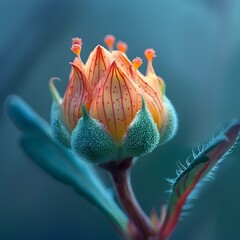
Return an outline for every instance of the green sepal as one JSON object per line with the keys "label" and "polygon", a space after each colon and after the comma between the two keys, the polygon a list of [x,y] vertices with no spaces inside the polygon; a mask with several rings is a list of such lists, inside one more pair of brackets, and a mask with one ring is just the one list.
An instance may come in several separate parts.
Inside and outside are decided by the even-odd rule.
{"label": "green sepal", "polygon": [[62,100],[60,95],[54,84],[55,79],[56,80],[60,80],[59,81],[61,80],[58,78],[51,78],[49,82],[49,86],[53,101],[58,103],[59,104],[60,104]]}
{"label": "green sepal", "polygon": [[143,98],[142,99],[142,107],[133,120],[129,126],[125,137],[124,138],[122,143],[123,149],[124,154],[127,156],[135,157],[147,154],[153,151],[157,146],[159,142],[160,136],[159,132],[150,112],[147,110],[145,102]]}
{"label": "green sepal", "polygon": [[84,157],[91,162],[98,164],[107,162],[114,159],[117,151],[117,147],[112,137],[108,133],[102,124],[98,121],[90,117],[86,111],[85,107],[82,105],[82,118],[78,122],[72,133],[71,140],[71,145],[72,149],[76,151],[80,155]]}
{"label": "green sepal", "polygon": [[50,120],[51,126],[52,134],[55,140],[62,144],[66,147],[69,148],[71,147],[70,140],[70,134],[66,127],[62,124],[61,119],[61,106],[57,101],[53,101],[51,109],[51,116]]}
{"label": "green sepal", "polygon": [[166,107],[167,115],[166,119],[162,128],[160,131],[160,135],[161,137],[159,143],[159,145],[162,145],[166,143],[172,139],[175,136],[178,129],[178,119],[177,114],[174,107],[168,98],[165,95],[164,99],[164,103]]}

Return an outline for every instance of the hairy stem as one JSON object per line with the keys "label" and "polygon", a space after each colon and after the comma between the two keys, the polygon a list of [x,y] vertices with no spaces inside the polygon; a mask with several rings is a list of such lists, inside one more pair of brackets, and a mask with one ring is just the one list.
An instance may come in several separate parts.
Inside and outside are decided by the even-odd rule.
{"label": "hairy stem", "polygon": [[112,162],[106,164],[102,167],[110,172],[114,185],[120,201],[128,215],[130,219],[135,225],[138,231],[139,236],[135,239],[147,239],[148,237],[156,235],[156,232],[151,224],[150,220],[143,211],[137,201],[132,189],[130,178],[130,173],[132,162],[132,158],[128,158],[120,163]]}

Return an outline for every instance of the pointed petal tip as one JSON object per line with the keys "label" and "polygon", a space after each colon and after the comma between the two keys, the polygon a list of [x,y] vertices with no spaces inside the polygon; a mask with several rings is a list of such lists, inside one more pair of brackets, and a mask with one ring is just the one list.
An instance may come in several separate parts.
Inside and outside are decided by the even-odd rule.
{"label": "pointed petal tip", "polygon": [[74,61],[75,62],[69,62],[69,63],[72,67],[74,71],[79,71],[85,75],[84,69],[82,69],[82,68],[78,63]]}
{"label": "pointed petal tip", "polygon": [[74,62],[69,62],[70,65],[76,67],[77,67],[77,64]]}
{"label": "pointed petal tip", "polygon": [[106,49],[104,47],[99,44],[98,44],[95,49],[97,50]]}
{"label": "pointed petal tip", "polygon": [[114,60],[111,65],[111,67],[117,67],[117,65],[116,60]]}
{"label": "pointed petal tip", "polygon": [[93,53],[95,51],[100,52],[104,52],[105,51],[109,52],[105,47],[99,44],[93,49]]}
{"label": "pointed petal tip", "polygon": [[95,50],[96,54],[102,54],[103,56],[107,54],[107,53],[110,54],[110,55],[107,55],[108,58],[110,58],[110,56],[111,56],[110,52],[107,50],[109,49],[107,49],[101,45],[99,44],[94,48],[93,53]]}
{"label": "pointed petal tip", "polygon": [[112,71],[114,71],[117,70],[115,69],[120,70],[117,64],[116,60],[113,60],[113,61],[110,66],[108,71],[111,72]]}

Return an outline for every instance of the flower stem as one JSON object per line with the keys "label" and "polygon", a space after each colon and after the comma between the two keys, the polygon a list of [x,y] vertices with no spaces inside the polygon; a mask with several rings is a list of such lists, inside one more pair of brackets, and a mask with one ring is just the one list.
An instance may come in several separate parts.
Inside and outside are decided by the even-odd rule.
{"label": "flower stem", "polygon": [[151,224],[150,220],[143,211],[137,201],[132,189],[130,178],[130,172],[133,158],[128,158],[123,161],[119,163],[115,162],[110,162],[101,166],[110,172],[114,185],[120,201],[128,215],[130,219],[135,225],[138,231],[138,235],[137,239],[146,239],[151,236],[155,236],[156,232]]}

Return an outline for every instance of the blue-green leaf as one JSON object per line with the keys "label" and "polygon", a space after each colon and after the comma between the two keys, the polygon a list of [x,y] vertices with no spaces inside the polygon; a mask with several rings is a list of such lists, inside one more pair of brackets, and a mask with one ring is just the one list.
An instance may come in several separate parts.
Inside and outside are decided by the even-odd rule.
{"label": "blue-green leaf", "polygon": [[82,196],[106,213],[122,230],[127,231],[127,219],[123,212],[119,209],[108,190],[103,185],[101,181],[97,176],[92,166],[80,158],[75,154],[58,143],[46,135],[26,134],[22,139],[22,146],[26,153],[41,167],[52,176],[63,183],[70,185]]}
{"label": "blue-green leaf", "polygon": [[6,108],[9,116],[13,122],[21,131],[28,132],[34,132],[38,133],[43,132],[49,135],[51,135],[51,130],[49,124],[44,120],[24,101],[19,97],[14,95],[10,96],[6,99]]}
{"label": "blue-green leaf", "polygon": [[127,236],[128,228],[128,220],[126,216],[118,206],[109,192],[104,186],[101,180],[99,179],[92,166],[70,150],[55,141],[52,137],[49,124],[46,122],[20,98],[16,96],[12,96],[7,99],[6,104],[7,110],[9,115],[12,120],[24,133],[21,140],[22,146],[28,156],[47,172],[56,179],[71,186],[82,196],[97,207],[107,215],[120,230],[122,234]]}

